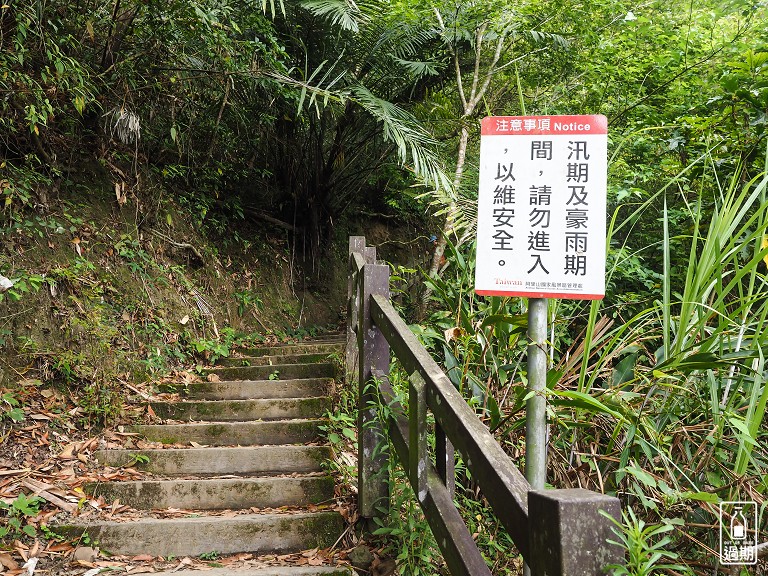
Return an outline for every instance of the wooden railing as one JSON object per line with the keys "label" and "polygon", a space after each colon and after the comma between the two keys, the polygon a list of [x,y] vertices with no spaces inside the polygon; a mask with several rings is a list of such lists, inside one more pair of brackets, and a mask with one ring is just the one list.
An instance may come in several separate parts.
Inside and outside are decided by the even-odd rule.
{"label": "wooden railing", "polygon": [[[603,510],[616,519],[621,515],[618,499],[582,489],[533,490],[518,469],[395,310],[389,299],[389,266],[376,262],[376,248],[366,247],[364,237],[351,237],[348,285],[347,378],[359,386],[358,453],[358,498],[360,515],[367,518],[381,515],[388,509],[388,435],[453,576],[488,576],[492,575],[454,503],[454,448],[458,450],[477,484],[535,576],[593,576],[604,573],[605,565],[622,561],[622,549],[605,541],[612,536],[610,520],[599,513]],[[409,375],[409,410],[407,414],[397,400],[388,380],[390,349]],[[427,447],[427,410],[433,413],[435,426],[434,464]]]}

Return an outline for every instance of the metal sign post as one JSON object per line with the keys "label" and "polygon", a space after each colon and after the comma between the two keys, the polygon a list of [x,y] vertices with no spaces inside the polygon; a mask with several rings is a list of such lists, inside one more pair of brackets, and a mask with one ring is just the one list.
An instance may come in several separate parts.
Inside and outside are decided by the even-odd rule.
{"label": "metal sign post", "polygon": [[479,185],[475,290],[478,295],[529,297],[528,391],[533,393],[527,402],[526,425],[526,476],[533,489],[543,489],[546,481],[546,454],[547,306],[547,298],[598,299],[604,297],[607,176],[607,119],[601,115],[574,116],[486,117],[481,126],[480,181]]}
{"label": "metal sign post", "polygon": [[526,444],[525,475],[532,488],[539,490],[544,488],[546,480],[547,454],[547,441],[546,399],[544,395],[547,377],[547,354],[546,349],[547,327],[547,299],[532,297],[529,301],[528,314],[528,392],[532,394],[526,405]]}

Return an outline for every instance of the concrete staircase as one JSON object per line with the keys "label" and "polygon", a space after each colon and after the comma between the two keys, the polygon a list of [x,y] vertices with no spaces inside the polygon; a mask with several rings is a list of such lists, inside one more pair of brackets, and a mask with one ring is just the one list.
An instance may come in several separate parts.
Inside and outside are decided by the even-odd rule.
{"label": "concrete staircase", "polygon": [[[184,401],[150,403],[154,412],[160,419],[184,422],[134,426],[130,431],[139,433],[148,440],[168,444],[188,444],[190,448],[168,448],[152,450],[104,450],[95,454],[100,462],[111,467],[130,466],[152,473],[152,479],[91,485],[86,488],[91,494],[147,511],[147,515],[131,521],[98,521],[86,525],[68,526],[63,530],[71,535],[85,532],[100,548],[113,554],[184,557],[213,553],[284,554],[334,545],[344,530],[342,515],[323,506],[334,499],[334,481],[322,469],[322,463],[331,457],[330,448],[318,444],[322,416],[330,407],[329,389],[337,375],[335,364],[329,361],[329,354],[342,355],[343,343],[337,338],[322,342],[251,350],[245,358],[225,360],[224,366],[207,371],[218,376],[220,381],[192,383],[183,392]],[[346,567],[281,567],[277,569],[241,572],[261,576],[280,575],[350,575]],[[162,511],[174,509],[190,513],[168,518]],[[225,514],[210,512],[222,510],[232,511]]]}

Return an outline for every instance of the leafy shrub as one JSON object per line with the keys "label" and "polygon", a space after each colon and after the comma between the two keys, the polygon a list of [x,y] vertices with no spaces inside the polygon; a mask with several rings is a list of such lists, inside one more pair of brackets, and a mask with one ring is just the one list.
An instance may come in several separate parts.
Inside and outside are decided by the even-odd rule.
{"label": "leafy shrub", "polygon": [[23,524],[25,519],[37,516],[39,512],[39,507],[45,500],[36,496],[28,497],[24,493],[20,493],[9,505],[0,500],[0,511],[4,511],[7,518],[7,526],[0,526],[0,541],[9,538],[16,538],[23,534],[31,537],[35,537],[37,533],[35,526],[28,524]]}
{"label": "leafy shrub", "polygon": [[19,422],[23,420],[25,416],[18,400],[13,393],[9,392],[0,394],[0,421],[6,419],[15,422]]}

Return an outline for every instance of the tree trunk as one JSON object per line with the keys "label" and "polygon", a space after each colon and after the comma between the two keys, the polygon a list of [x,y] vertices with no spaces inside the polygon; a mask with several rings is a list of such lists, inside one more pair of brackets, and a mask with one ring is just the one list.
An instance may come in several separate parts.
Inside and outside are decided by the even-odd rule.
{"label": "tree trunk", "polygon": [[[453,62],[456,74],[457,87],[463,111],[461,119],[462,123],[453,186],[454,194],[458,194],[466,158],[469,135],[468,121],[473,117],[474,111],[486,92],[492,79],[497,71],[497,67],[507,35],[506,30],[497,36],[493,57],[484,73],[481,69],[482,50],[485,33],[488,27],[488,23],[483,23],[475,30],[475,58],[471,84],[469,94],[466,93],[459,58],[457,51],[453,50]],[[433,278],[438,276],[449,236],[454,233],[456,215],[458,208],[456,201],[451,199],[448,208],[444,224],[436,245],[429,271],[429,277]],[[431,289],[427,285],[418,311],[420,318],[425,315],[427,302],[431,294]],[[435,8],[435,13],[441,29],[445,30],[445,26],[440,12]]]}
{"label": "tree trunk", "polygon": [[[438,238],[429,271],[429,277],[435,277],[438,273],[447,243],[448,237],[454,232],[455,224],[455,214],[457,207],[454,200],[450,202],[445,221],[442,228],[441,234]],[[463,125],[461,129],[456,168],[453,183],[453,189],[457,192],[463,175],[463,169],[465,164],[469,133],[467,126]],[[426,296],[430,295],[428,290]]]}

